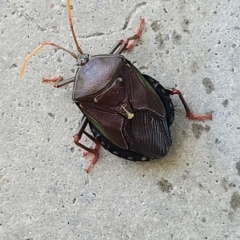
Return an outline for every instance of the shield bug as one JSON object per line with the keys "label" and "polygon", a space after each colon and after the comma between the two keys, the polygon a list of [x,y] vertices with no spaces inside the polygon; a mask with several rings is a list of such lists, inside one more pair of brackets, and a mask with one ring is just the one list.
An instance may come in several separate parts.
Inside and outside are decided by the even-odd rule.
{"label": "shield bug", "polygon": [[[89,173],[90,167],[97,161],[100,144],[110,152],[122,158],[135,161],[143,161],[161,158],[167,154],[172,143],[169,127],[172,123],[174,119],[174,108],[169,95],[177,94],[180,98],[186,111],[187,118],[194,120],[212,119],[211,114],[199,115],[194,115],[190,110],[180,91],[174,88],[170,89],[166,89],[157,81],[151,77],[142,73],[128,60],[122,54],[123,52],[131,49],[141,34],[144,22],[144,19],[140,19],[140,25],[135,34],[125,40],[120,40],[116,43],[108,54],[94,55],[84,54],[78,44],[73,26],[70,5],[70,0],[66,0],[69,22],[73,38],[79,53],[76,54],[52,42],[43,42],[30,54],[25,59],[19,74],[19,78],[23,74],[27,61],[44,46],[50,45],[62,50],[70,54],[76,59],[78,68],[74,77],[65,80],[61,77],[57,78],[43,79],[43,82],[55,82],[55,87],[60,87],[66,84],[73,82],[73,92],[72,96],[73,100],[84,115],[81,124],[77,133],[74,137],[75,144],[89,153],[93,154],[90,164],[85,170]],[[81,139],[84,134],[94,142],[94,147],[90,148],[81,143]],[[88,123],[93,135],[92,135],[85,130]]]}

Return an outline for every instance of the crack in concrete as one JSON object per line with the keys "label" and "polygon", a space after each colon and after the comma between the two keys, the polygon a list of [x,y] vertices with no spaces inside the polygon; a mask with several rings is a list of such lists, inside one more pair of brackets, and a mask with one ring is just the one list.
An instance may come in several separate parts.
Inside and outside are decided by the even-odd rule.
{"label": "crack in concrete", "polygon": [[[124,24],[122,30],[125,30],[128,26],[130,21],[133,16],[137,11],[139,8],[146,5],[146,2],[142,2],[142,3],[137,4],[132,11],[131,11],[126,19]],[[98,36],[108,36],[112,34],[114,32],[104,33],[100,32],[100,33],[98,32],[93,34],[87,35],[83,35],[78,37],[84,39],[89,38],[90,38]]]}
{"label": "crack in concrete", "polygon": [[126,19],[123,27],[122,30],[125,30],[128,26],[130,21],[133,16],[137,11],[139,8],[146,5],[146,2],[142,2],[142,3],[137,4],[132,11],[131,11]]}
{"label": "crack in concrete", "polygon": [[48,28],[44,27],[38,23],[36,19],[28,15],[27,13],[23,12],[20,16],[21,16],[25,17],[26,20],[31,22],[35,23],[38,28],[42,31],[46,31],[47,29]]}
{"label": "crack in concrete", "polygon": [[[122,30],[125,30],[129,25],[129,23],[133,17],[133,16],[137,11],[141,7],[146,5],[146,2],[141,2],[143,3],[136,4],[133,10],[131,11],[126,19],[124,24]],[[95,33],[87,35],[78,36],[79,39],[85,39],[97,37],[102,36],[108,36],[114,33],[112,32],[107,33],[99,32],[95,32]],[[23,16],[27,19],[25,20],[27,20],[32,22],[36,24],[38,28],[44,31],[48,29],[44,27],[39,24],[36,19],[35,19],[27,14],[27,13],[24,12],[20,15]]]}

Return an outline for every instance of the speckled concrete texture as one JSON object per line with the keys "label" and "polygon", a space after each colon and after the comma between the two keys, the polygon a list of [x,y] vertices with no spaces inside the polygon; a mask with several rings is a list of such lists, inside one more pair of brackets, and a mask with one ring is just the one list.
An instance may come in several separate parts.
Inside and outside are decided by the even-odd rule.
{"label": "speckled concrete texture", "polygon": [[68,24],[65,1],[6,0],[0,2],[1,16],[0,26],[1,32],[1,68],[0,161],[1,190],[0,195],[0,240],[85,239],[129,239],[133,240],[158,239],[203,240],[240,239],[240,115],[239,111],[240,101],[240,0],[191,1],[183,0],[141,1],[137,0],[105,1],[71,1],[74,24],[79,42],[85,53],[96,54],[107,53],[117,40],[132,35],[138,25],[140,16],[146,19],[142,36],[133,50],[124,55],[143,72],[150,75],[167,87],[175,86],[182,91],[192,110],[196,113],[212,112],[213,121],[195,122],[186,120],[184,109],[179,99],[175,96],[173,100],[175,108],[175,120],[171,128],[173,143],[169,153],[165,158],[144,163],[122,160],[101,148],[99,161],[88,175],[83,171],[89,160],[83,157],[81,151],[74,145],[72,137],[76,131],[82,115],[72,101],[72,84],[58,89],[53,88],[50,84],[41,84],[41,78],[60,74],[66,78],[74,76],[76,70],[74,58],[60,50],[50,47],[45,47],[31,59],[21,80],[16,79],[24,58],[42,41],[48,40],[74,51],[75,47]]}

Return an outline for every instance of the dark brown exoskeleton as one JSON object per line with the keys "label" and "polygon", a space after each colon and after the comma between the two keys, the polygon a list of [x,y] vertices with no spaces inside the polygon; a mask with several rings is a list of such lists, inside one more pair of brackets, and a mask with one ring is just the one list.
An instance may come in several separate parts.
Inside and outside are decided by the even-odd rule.
{"label": "dark brown exoskeleton", "polygon": [[[76,58],[78,68],[75,77],[65,80],[61,77],[48,79],[44,77],[43,82],[56,82],[54,87],[60,87],[69,83],[74,82],[73,93],[73,100],[82,112],[84,116],[77,134],[74,137],[74,141],[77,145],[93,155],[90,165],[85,169],[88,173],[93,164],[97,161],[100,144],[106,149],[117,156],[130,160],[139,161],[143,161],[161,158],[167,154],[172,143],[169,127],[172,123],[174,119],[174,108],[169,95],[177,94],[180,98],[186,110],[186,116],[190,119],[195,120],[212,119],[211,114],[201,115],[193,115],[190,110],[181,93],[176,89],[166,89],[159,84],[156,80],[147,75],[143,74],[129,61],[124,57],[121,53],[132,48],[135,42],[141,35],[144,19],[140,19],[140,26],[134,35],[124,40],[119,40],[108,54],[88,56],[88,54],[84,54],[78,44],[73,27],[70,6],[70,0],[66,0],[69,20],[73,37],[79,53],[78,55],[52,42],[43,42],[30,54],[26,58],[20,72],[19,77],[23,74],[27,61],[38,51],[44,46],[50,45],[67,52]],[[80,142],[83,134],[90,138],[95,144],[93,148],[89,148]],[[93,136],[84,130],[89,123]]]}

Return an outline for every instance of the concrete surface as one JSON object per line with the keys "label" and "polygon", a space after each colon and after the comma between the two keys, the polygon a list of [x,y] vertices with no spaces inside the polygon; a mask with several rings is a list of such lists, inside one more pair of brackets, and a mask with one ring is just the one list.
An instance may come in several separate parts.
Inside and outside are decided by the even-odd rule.
{"label": "concrete surface", "polygon": [[77,239],[217,239],[240,239],[240,150],[239,146],[240,122],[239,112],[240,98],[240,21],[239,16],[240,4],[239,0],[191,1],[182,0],[142,1],[135,0],[109,1],[72,1],[73,11],[73,19],[79,41],[84,51],[93,54],[106,53],[118,39],[132,35],[138,24],[140,17],[144,17],[146,22],[141,39],[133,50],[125,54],[141,71],[155,77],[165,86],[177,86],[183,93],[191,108],[197,113],[213,112],[213,121],[195,122],[186,120],[183,107],[177,97],[172,98],[176,109],[175,121],[171,128],[173,143],[169,153],[164,159],[143,163],[138,163],[122,160],[101,149],[99,162],[88,175],[83,171],[88,162],[72,141],[82,115],[71,99],[71,85],[56,90],[50,85],[41,83],[41,77],[53,76],[56,72],[66,77],[74,76],[75,60],[67,54],[50,47],[45,47],[31,60],[21,81],[17,81],[17,75],[24,58],[30,52],[43,40],[50,40],[71,50],[76,51],[69,29],[65,5],[65,1],[8,0],[0,2],[1,14],[1,70],[0,173],[1,177],[0,208],[0,240]]}

